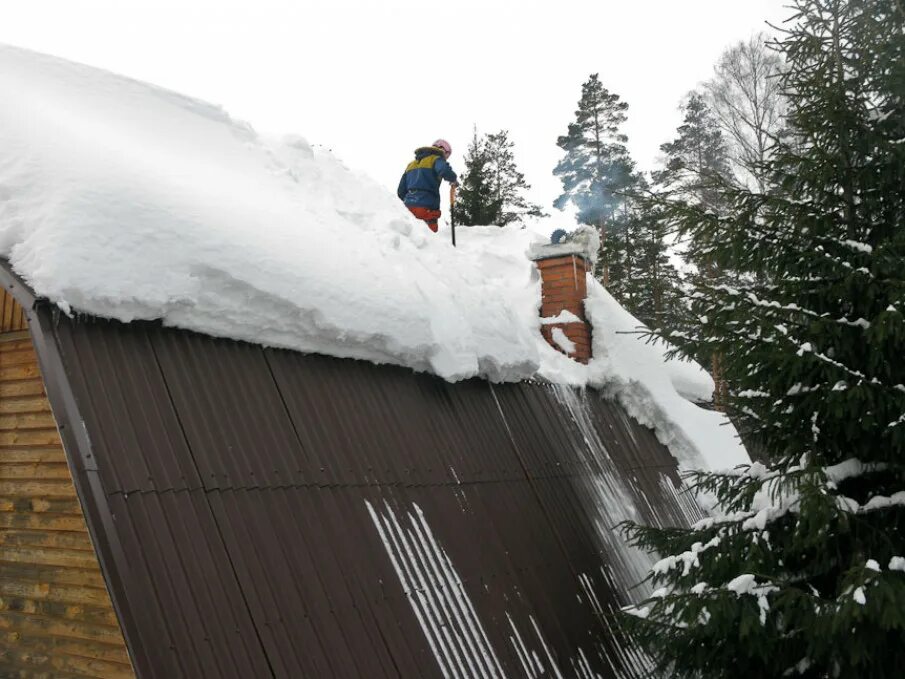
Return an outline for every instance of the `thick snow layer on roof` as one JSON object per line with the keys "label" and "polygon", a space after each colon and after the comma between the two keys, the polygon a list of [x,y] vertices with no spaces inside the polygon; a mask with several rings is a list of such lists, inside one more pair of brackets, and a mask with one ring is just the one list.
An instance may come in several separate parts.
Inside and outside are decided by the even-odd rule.
{"label": "thick snow layer on roof", "polygon": [[574,363],[545,343],[539,333],[540,282],[526,251],[544,238],[528,229],[487,227],[459,230],[459,248],[452,248],[445,233],[434,235],[408,213],[393,194],[300,138],[265,139],[215,106],[113,74],[20,49],[0,46],[0,253],[37,293],[64,308],[122,320],[160,319],[167,325],[278,347],[403,365],[454,381],[478,375],[499,381],[539,377],[558,382],[606,387],[637,417],[652,425],[688,466],[734,464],[740,449],[725,426],[726,438],[712,441],[719,416],[699,409],[682,397],[709,398],[713,386],[707,374],[694,364],[663,363],[662,350],[619,332],[639,325],[591,280],[589,310],[593,320],[595,360],[587,367]]}
{"label": "thick snow layer on roof", "polygon": [[635,419],[655,430],[659,439],[687,469],[723,469],[750,462],[734,428],[723,414],[699,407],[690,400],[699,401],[709,400],[713,391],[713,380],[700,366],[693,362],[665,359],[664,354],[671,348],[662,342],[655,344],[646,342],[638,336],[637,329],[642,325],[614,300],[606,290],[589,276],[586,310],[594,329],[592,341],[594,357],[589,383],[613,395]]}

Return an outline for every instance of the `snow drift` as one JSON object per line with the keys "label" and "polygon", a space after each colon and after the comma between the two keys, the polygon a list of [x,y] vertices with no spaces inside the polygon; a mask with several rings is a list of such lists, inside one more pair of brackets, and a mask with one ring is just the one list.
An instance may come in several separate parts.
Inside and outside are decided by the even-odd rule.
{"label": "snow drift", "polygon": [[215,106],[110,73],[12,47],[0,46],[0,254],[37,293],[68,311],[73,310],[121,320],[161,319],[164,324],[266,345],[405,366],[455,381],[478,375],[502,382],[537,377],[561,383],[601,387],[620,400],[634,416],[652,426],[687,466],[726,465],[743,460],[745,455],[720,416],[700,409],[682,397],[708,399],[713,385],[706,373],[692,363],[663,362],[662,349],[618,333],[639,326],[596,282],[589,280],[588,312],[594,325],[594,359],[588,367],[574,363],[545,343],[539,332],[540,282],[526,251],[545,237],[525,228],[474,228],[461,233],[457,250],[413,218],[391,192],[299,138],[265,139]]}

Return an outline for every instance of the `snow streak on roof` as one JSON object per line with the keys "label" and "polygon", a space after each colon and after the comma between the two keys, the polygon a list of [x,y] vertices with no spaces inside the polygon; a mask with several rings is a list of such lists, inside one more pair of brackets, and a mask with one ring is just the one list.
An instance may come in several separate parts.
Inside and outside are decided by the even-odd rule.
{"label": "snow streak on roof", "polygon": [[727,465],[745,459],[730,427],[718,427],[722,417],[702,410],[682,398],[709,399],[711,379],[694,364],[663,364],[662,348],[648,346],[633,336],[616,334],[639,325],[595,282],[589,281],[588,313],[594,325],[594,359],[588,367],[570,361],[543,341],[539,332],[540,283],[526,250],[544,237],[527,229],[486,227],[462,230],[457,249],[412,218],[392,193],[301,138],[265,139],[215,106],[107,72],[15,48],[0,46],[0,253],[36,293],[68,309],[121,320],[162,319],[163,324],[270,346],[406,366],[454,381],[478,375],[496,381],[515,381],[533,377],[609,389],[635,417],[652,426],[686,466]]}

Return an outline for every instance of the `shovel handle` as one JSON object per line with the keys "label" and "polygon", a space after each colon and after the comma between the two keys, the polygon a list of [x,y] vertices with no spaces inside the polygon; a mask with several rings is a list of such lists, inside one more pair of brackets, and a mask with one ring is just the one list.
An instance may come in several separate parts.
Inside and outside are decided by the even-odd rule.
{"label": "shovel handle", "polygon": [[450,186],[450,191],[449,195],[450,205],[450,220],[452,243],[454,247],[456,246],[455,227],[455,223],[453,211],[456,196],[456,192],[457,186],[454,184]]}

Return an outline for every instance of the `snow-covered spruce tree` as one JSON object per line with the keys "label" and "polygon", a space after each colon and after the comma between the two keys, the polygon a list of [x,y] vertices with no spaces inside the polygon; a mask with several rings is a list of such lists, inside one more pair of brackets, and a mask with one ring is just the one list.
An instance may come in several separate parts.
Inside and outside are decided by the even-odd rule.
{"label": "snow-covered spruce tree", "polygon": [[686,315],[683,299],[682,282],[678,271],[670,259],[666,244],[666,225],[648,212],[636,209],[628,229],[636,255],[638,271],[634,307],[630,311],[649,328],[659,332],[664,328],[676,328]]}
{"label": "snow-covered spruce tree", "polygon": [[605,233],[606,241],[601,243],[600,255],[595,267],[594,274],[597,279],[604,282],[608,292],[633,315],[637,316],[640,289],[641,285],[639,253],[635,244],[639,223],[636,213],[626,200],[601,229],[602,238]]}
{"label": "snow-covered spruce tree", "polygon": [[508,130],[502,130],[487,136],[485,142],[485,148],[488,159],[488,167],[493,194],[494,204],[499,207],[499,214],[493,223],[502,226],[518,220],[526,216],[540,217],[545,216],[539,205],[529,202],[523,193],[531,189],[523,174],[518,169],[514,154],[514,142],[510,140]]}
{"label": "snow-covered spruce tree", "polygon": [[627,137],[619,130],[626,119],[627,103],[621,101],[618,95],[609,92],[599,80],[598,74],[593,74],[582,86],[582,95],[578,105],[575,122],[569,124],[567,134],[558,138],[557,145],[566,153],[552,172],[562,181],[563,192],[554,203],[554,208],[563,209],[571,202],[578,210],[578,222],[599,228],[601,239],[601,255],[599,259],[604,285],[609,283],[609,268],[612,257],[607,243],[609,231],[615,230],[614,223],[625,200],[624,192],[635,182],[634,166],[626,147]]}
{"label": "snow-covered spruce tree", "polygon": [[[727,199],[720,187],[727,182],[733,182],[733,174],[730,167],[728,146],[718,121],[703,95],[692,91],[683,104],[684,118],[673,141],[660,145],[665,161],[665,167],[654,175],[658,194],[647,204],[649,219],[666,221],[660,225],[664,232],[670,232],[671,211],[658,209],[663,201],[682,201],[718,215],[725,211]],[[677,239],[674,244],[690,266],[687,284],[692,284],[697,276],[706,277],[711,284],[717,282],[736,284],[739,273],[719,267],[711,256],[700,256],[701,250],[687,241],[696,235],[693,230],[683,239]],[[727,387],[722,368],[722,356],[718,353],[708,355],[699,351],[693,358],[709,367],[716,385],[714,403],[719,409],[724,407]],[[700,334],[700,321],[689,313],[677,313],[670,320],[670,329],[693,335]]]}
{"label": "snow-covered spruce tree", "polygon": [[716,498],[716,512],[690,529],[627,528],[636,543],[665,556],[651,571],[656,594],[626,611],[622,621],[664,676],[704,678],[900,678],[905,667],[905,272],[905,17],[901,0],[795,0],[796,12],[780,43],[789,68],[781,84],[790,97],[790,130],[798,137],[772,154],[765,167],[778,190],[762,194],[724,188],[729,210],[721,217],[687,204],[673,207],[673,218],[694,235],[701,252],[724,267],[768,274],[735,287],[703,282],[693,301],[706,332],[696,344],[676,333],[664,335],[690,353],[700,345],[723,354],[737,419],[768,453],[768,462],[721,473],[695,475],[697,484]]}
{"label": "snow-covered spruce tree", "polygon": [[495,224],[500,214],[500,204],[493,187],[493,176],[490,155],[488,151],[486,137],[479,136],[476,126],[473,131],[473,138],[466,151],[464,165],[453,211],[453,217],[457,225],[466,226]]}
{"label": "snow-covered spruce tree", "polygon": [[711,179],[715,176],[727,179],[731,178],[727,145],[717,121],[702,95],[692,91],[683,104],[684,121],[677,129],[677,136],[673,141],[662,144],[659,149],[664,153],[665,167],[654,175],[654,179],[661,189],[718,214],[724,208],[725,198]]}
{"label": "snow-covered spruce tree", "polygon": [[475,126],[472,140],[466,152],[464,169],[455,207],[456,223],[464,226],[493,224],[503,226],[526,216],[544,216],[540,206],[529,202],[523,193],[531,188],[518,168],[514,156],[514,143],[509,139],[507,129],[488,135],[479,135]]}
{"label": "snow-covered spruce tree", "polygon": [[658,219],[655,207],[646,210],[644,202],[638,200],[638,196],[647,190],[648,183],[643,176],[637,176],[634,193],[627,195],[608,235],[611,258],[608,286],[608,290],[620,304],[649,328],[675,327],[676,319],[682,306],[679,274],[669,257],[665,239],[665,221]]}

